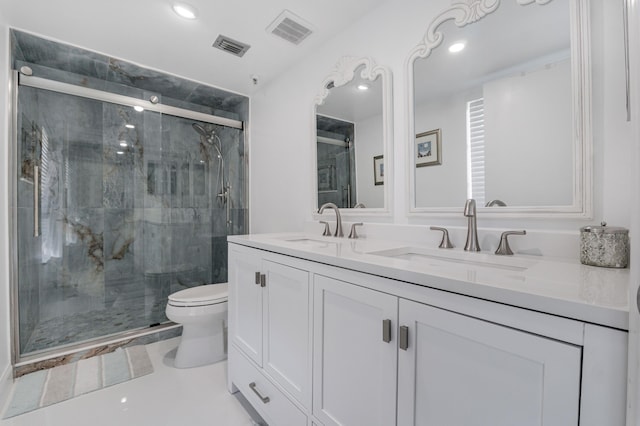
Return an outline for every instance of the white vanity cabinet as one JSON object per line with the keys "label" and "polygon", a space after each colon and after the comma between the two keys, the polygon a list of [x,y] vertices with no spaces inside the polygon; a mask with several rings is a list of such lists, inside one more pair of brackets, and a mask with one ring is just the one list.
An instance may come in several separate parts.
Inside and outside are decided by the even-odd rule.
{"label": "white vanity cabinet", "polygon": [[500,325],[418,303],[401,299],[399,305],[399,326],[406,337],[400,339],[398,371],[398,425],[466,425],[521,426],[532,425],[561,426],[578,424],[582,348]]}
{"label": "white vanity cabinet", "polygon": [[[323,276],[316,276],[314,282],[314,385],[313,414],[327,425],[393,425],[403,425],[537,425],[578,425],[582,347],[561,342],[365,288]],[[398,407],[396,411],[396,382]]]}
{"label": "white vanity cabinet", "polygon": [[[229,255],[229,340],[231,347],[229,353],[230,382],[240,389],[251,402],[256,401],[256,408],[267,421],[271,420],[275,424],[298,424],[306,407],[310,407],[311,393],[311,350],[310,331],[311,321],[309,272],[295,266],[297,260],[275,255],[268,255],[262,252],[230,244]],[[290,423],[292,415],[298,422]]]}
{"label": "white vanity cabinet", "polygon": [[[478,425],[613,426],[625,424],[626,358],[626,331],[454,293],[302,258],[245,246],[233,243],[229,244],[230,324],[229,381],[238,387],[272,426],[318,424],[325,426],[396,425]],[[266,275],[266,287],[262,287],[254,272]],[[247,374],[260,370],[261,384]],[[289,414],[281,406],[289,404],[296,409]],[[275,396],[265,403],[266,392],[275,392]],[[246,384],[256,382],[257,392]]]}

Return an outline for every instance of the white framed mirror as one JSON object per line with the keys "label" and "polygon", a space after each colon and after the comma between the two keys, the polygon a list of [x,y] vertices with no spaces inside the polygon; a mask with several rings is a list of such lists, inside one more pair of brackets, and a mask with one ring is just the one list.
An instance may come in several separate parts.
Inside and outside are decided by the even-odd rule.
{"label": "white framed mirror", "polygon": [[312,137],[313,211],[317,212],[319,206],[328,202],[334,203],[346,214],[368,215],[373,214],[380,215],[389,214],[393,181],[392,165],[393,161],[392,137],[393,133],[392,114],[392,90],[391,73],[388,68],[378,65],[370,58],[343,57],[339,60],[334,69],[323,81],[320,90],[314,100]]}
{"label": "white framed mirror", "polygon": [[410,53],[408,62],[409,144],[407,164],[409,168],[410,215],[433,214],[459,214],[467,198],[474,198],[485,215],[524,217],[546,216],[576,218],[589,218],[592,213],[592,175],[591,90],[588,0],[456,0],[430,23],[422,40]]}

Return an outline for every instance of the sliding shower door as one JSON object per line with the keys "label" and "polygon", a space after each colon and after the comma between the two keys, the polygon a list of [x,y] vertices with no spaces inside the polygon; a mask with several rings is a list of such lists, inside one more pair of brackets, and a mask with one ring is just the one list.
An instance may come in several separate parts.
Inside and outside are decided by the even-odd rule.
{"label": "sliding shower door", "polygon": [[[29,355],[167,322],[164,312],[168,295],[177,290],[202,284],[227,281],[226,235],[245,232],[246,211],[244,141],[242,130],[147,110],[138,111],[131,107],[83,96],[21,85],[18,90],[15,209],[17,264],[17,311],[19,356]],[[196,131],[194,124],[209,132],[207,138]]]}

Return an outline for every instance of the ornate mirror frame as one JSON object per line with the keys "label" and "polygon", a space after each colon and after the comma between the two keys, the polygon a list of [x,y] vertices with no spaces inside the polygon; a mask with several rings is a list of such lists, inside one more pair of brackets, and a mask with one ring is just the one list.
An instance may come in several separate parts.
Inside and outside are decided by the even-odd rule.
{"label": "ornate mirror frame", "polygon": [[[383,186],[384,204],[382,208],[340,208],[341,216],[391,216],[392,201],[392,190],[394,185],[393,158],[393,127],[392,74],[389,68],[376,64],[372,58],[368,57],[357,58],[348,56],[340,58],[332,72],[322,81],[321,88],[315,97],[312,110],[311,143],[311,165],[312,177],[311,181],[312,205],[312,214],[318,219],[318,201],[317,144],[316,112],[318,106],[323,105],[330,92],[330,88],[342,86],[352,81],[356,75],[356,71],[360,68],[360,78],[373,81],[381,77],[382,89],[382,125],[383,153],[385,173]],[[356,146],[358,142],[356,138]]]}
{"label": "ornate mirror frame", "polygon": [[[491,208],[479,207],[485,217],[505,218],[542,217],[565,218],[592,218],[593,202],[591,103],[590,12],[589,0],[570,0],[570,22],[572,86],[573,131],[572,140],[574,155],[573,204],[564,206],[510,207]],[[452,19],[457,27],[473,24],[499,8],[501,1],[516,1],[521,5],[536,3],[544,6],[552,0],[457,0],[432,20],[422,40],[411,50],[406,64],[407,72],[408,129],[409,141],[406,160],[407,170],[406,176],[409,192],[407,211],[409,216],[422,216],[429,215],[446,216],[459,215],[463,208],[465,200],[460,199],[460,205],[453,207],[416,207],[415,168],[413,160],[415,125],[414,84],[414,62],[421,58],[426,58],[443,42],[444,36],[438,27],[443,23]]]}

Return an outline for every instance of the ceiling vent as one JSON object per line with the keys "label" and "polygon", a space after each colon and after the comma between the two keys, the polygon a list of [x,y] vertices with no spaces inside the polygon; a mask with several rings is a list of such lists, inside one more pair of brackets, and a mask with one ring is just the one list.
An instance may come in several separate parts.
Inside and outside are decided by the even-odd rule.
{"label": "ceiling vent", "polygon": [[250,47],[250,45],[239,42],[223,35],[219,35],[213,44],[213,47],[217,48],[232,54],[236,56],[241,57],[245,54]]}
{"label": "ceiling vent", "polygon": [[285,40],[296,45],[300,43],[313,32],[311,25],[298,16],[287,10],[284,10],[266,29],[268,32]]}

